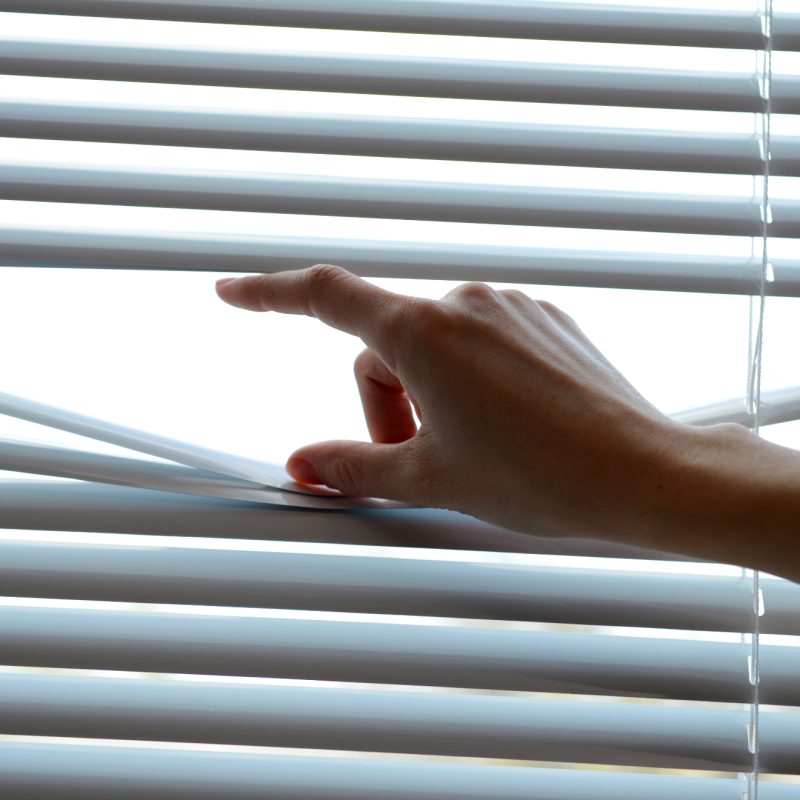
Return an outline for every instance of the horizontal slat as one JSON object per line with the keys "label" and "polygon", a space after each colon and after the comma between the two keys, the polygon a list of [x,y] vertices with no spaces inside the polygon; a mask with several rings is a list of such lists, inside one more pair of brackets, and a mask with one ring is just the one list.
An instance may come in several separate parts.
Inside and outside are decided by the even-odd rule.
{"label": "horizontal slat", "polygon": [[773,48],[779,50],[787,50],[796,51],[800,50],[800,11],[796,8],[789,8],[788,5],[779,9],[775,16],[773,32]]}
{"label": "horizontal slat", "polygon": [[[754,197],[689,196],[659,193],[423,181],[337,177],[318,175],[229,173],[141,167],[126,169],[76,165],[26,165],[0,161],[0,197],[18,200],[205,209],[508,224],[757,236],[761,234],[760,201]],[[800,237],[800,201],[773,204],[775,219],[771,234]]]}
{"label": "horizontal slat", "polygon": [[[720,709],[469,694],[304,685],[245,684],[175,680],[2,673],[0,677],[0,732],[14,735],[141,740],[364,751],[563,762],[594,763],[674,769],[749,770],[753,758],[746,745],[750,711],[739,707]],[[759,722],[761,769],[766,772],[794,774],[800,749],[800,715],[762,711]]]}
{"label": "horizontal slat", "polygon": [[[165,547],[162,539],[149,546],[118,546],[110,536],[108,544],[0,541],[0,585],[8,596],[152,603],[236,606],[537,621],[568,624],[607,625],[749,632],[752,628],[752,581],[748,578],[632,572],[581,567],[462,562],[453,560],[356,555],[320,555],[298,552],[273,552]],[[763,580],[762,587],[766,612],[759,623],[762,633],[800,635],[800,585],[787,581]]]}
{"label": "horizontal slat", "polygon": [[[761,112],[764,108],[756,74],[639,67],[463,59],[439,57],[331,53],[327,54],[216,48],[212,51],[188,46],[173,48],[151,44],[134,45],[116,41],[105,44],[82,40],[27,40],[0,36],[0,72],[16,75],[274,89],[483,100]],[[772,84],[773,108],[777,111],[800,111],[800,83],[776,74]]]}
{"label": "horizontal slat", "polygon": [[[756,133],[711,133],[495,121],[397,118],[365,115],[279,112],[257,107],[239,111],[210,108],[147,106],[120,102],[118,98],[104,96],[94,102],[62,103],[40,99],[4,100],[0,124],[0,135],[25,138],[92,141],[374,156],[641,169],[756,174],[764,170]],[[776,175],[800,175],[800,137],[776,134],[771,138],[771,172]]]}
{"label": "horizontal slat", "polygon": [[800,237],[800,199],[796,198],[774,197],[771,202],[772,220],[770,227],[770,237]]}
{"label": "horizontal slat", "polygon": [[[305,491],[294,483],[282,467],[264,462],[224,453],[197,445],[138,430],[106,420],[101,420],[65,409],[6,393],[0,391],[0,414],[39,425],[102,441],[124,449],[128,455],[143,453],[173,462],[171,466],[154,466],[153,471],[174,469],[176,464],[195,467],[202,472],[210,472],[267,488],[283,488],[287,486],[293,491]],[[57,453],[69,453],[68,449],[54,448],[53,461],[58,460]],[[23,450],[29,446],[34,453],[38,446],[16,443]],[[100,455],[88,454],[85,459],[102,459]],[[126,457],[118,458],[119,464],[131,463]],[[48,453],[48,445],[42,445],[43,452]],[[142,469],[141,461],[131,462]],[[7,470],[14,466],[5,466]]]}
{"label": "horizontal slat", "polygon": [[770,150],[772,157],[770,164],[770,173],[774,175],[783,175],[796,176],[800,175],[800,136],[778,136],[771,139]]}
{"label": "horizontal slat", "polygon": [[[2,660],[8,665],[208,674],[462,687],[467,688],[642,696],[743,703],[750,702],[747,660],[751,650],[749,643],[720,642],[483,627],[250,616],[217,615],[206,612],[177,613],[6,605],[0,618],[0,639],[3,643]],[[760,650],[761,702],[800,706],[800,648],[762,644]]]}
{"label": "horizontal slat", "polygon": [[[462,763],[436,763],[406,759],[334,758],[143,747],[123,747],[54,743],[0,742],[0,787],[27,800],[123,800],[233,800],[453,800],[586,800],[702,800],[740,800],[747,787],[744,778],[703,778],[629,772],[530,768]],[[761,782],[761,800],[798,800],[797,785]]]}
{"label": "horizontal slat", "polygon": [[[765,44],[757,9],[730,9],[674,8],[667,5],[638,8],[610,2],[588,4],[561,0],[501,0],[497,2],[467,2],[463,0],[392,0],[378,4],[370,0],[237,0],[231,2],[171,0],[2,0],[0,10],[203,22],[435,34],[522,38],[757,49]],[[775,12],[778,31],[792,26],[794,15],[787,9]],[[777,44],[794,50],[794,39],[785,34]]]}
{"label": "horizontal slat", "polygon": [[268,513],[260,506],[201,497],[79,482],[24,481],[4,480],[0,482],[0,524],[6,528],[22,529],[150,534],[349,544],[472,550],[647,559],[692,560],[682,556],[604,541],[547,536],[545,530],[540,537],[510,532],[454,512],[429,509],[382,511],[362,511],[355,514],[322,513],[306,514],[294,509],[270,508]]}
{"label": "horizontal slat", "polygon": [[771,95],[772,97],[772,109],[775,113],[796,114],[800,113],[800,75],[778,74],[774,74],[772,81]]}
{"label": "horizontal slat", "polygon": [[[749,427],[755,427],[755,415],[748,410],[745,397],[728,400],[671,415],[674,419],[685,424],[706,425],[725,423],[735,423]],[[764,426],[794,421],[800,419],[800,387],[788,387],[762,393],[759,409],[759,425]]]}
{"label": "horizontal slat", "polygon": [[[288,236],[266,232],[241,234],[203,230],[155,233],[133,227],[132,218],[125,221],[126,228],[102,229],[26,221],[18,224],[7,215],[0,223],[0,261],[10,265],[261,272],[303,268],[326,261],[340,264],[357,274],[373,277],[394,277],[454,280],[480,280],[654,290],[749,294],[758,293],[761,271],[761,256],[715,256],[563,249],[552,247],[470,244],[451,242],[402,241]],[[772,259],[775,281],[768,286],[770,296],[800,296],[800,261]]]}
{"label": "horizontal slat", "polygon": [[322,510],[326,511],[376,507],[386,504],[399,505],[390,501],[374,501],[369,499],[322,496],[270,487],[174,463],[160,463],[147,460],[95,453],[47,445],[30,444],[0,438],[0,469],[16,472],[60,477],[196,495],[217,497],[269,506]]}

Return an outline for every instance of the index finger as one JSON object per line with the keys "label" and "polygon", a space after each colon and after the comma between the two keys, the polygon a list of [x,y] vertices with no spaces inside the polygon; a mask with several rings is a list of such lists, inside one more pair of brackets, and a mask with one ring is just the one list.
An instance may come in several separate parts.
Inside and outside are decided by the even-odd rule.
{"label": "index finger", "polygon": [[373,285],[336,265],[319,264],[306,269],[220,280],[217,284],[217,294],[226,302],[237,307],[255,311],[271,311],[312,316],[333,327],[359,337],[373,349],[386,353],[391,339],[388,330],[390,321],[403,306],[406,298]]}

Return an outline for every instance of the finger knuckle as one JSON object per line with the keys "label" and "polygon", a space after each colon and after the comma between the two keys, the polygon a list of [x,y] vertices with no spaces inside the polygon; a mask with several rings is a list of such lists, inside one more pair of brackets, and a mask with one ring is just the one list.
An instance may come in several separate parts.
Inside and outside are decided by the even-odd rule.
{"label": "finger knuckle", "polygon": [[373,362],[373,353],[368,349],[364,349],[359,353],[354,362],[354,372],[357,377],[361,377],[368,373]]}
{"label": "finger knuckle", "polygon": [[352,459],[344,457],[333,457],[328,466],[328,479],[331,485],[346,494],[353,495],[363,494],[367,476],[362,465]]}
{"label": "finger knuckle", "polygon": [[245,281],[242,285],[247,299],[252,306],[267,310],[272,307],[275,292],[270,275],[259,275]]}
{"label": "finger knuckle", "polygon": [[507,289],[500,292],[502,296],[518,305],[530,305],[532,302],[528,295],[521,291],[516,289]]}
{"label": "finger knuckle", "polygon": [[563,325],[575,325],[574,321],[563,309],[549,301],[545,300],[537,300],[536,304],[542,312],[554,321]]}
{"label": "finger knuckle", "polygon": [[554,304],[552,302],[545,300],[539,300],[535,302],[539,308],[546,314],[554,317],[558,316],[562,314],[561,310]]}
{"label": "finger knuckle", "polygon": [[496,299],[497,295],[496,291],[486,284],[481,282],[467,282],[455,288],[449,295],[470,304],[484,305]]}
{"label": "finger knuckle", "polygon": [[580,327],[574,318],[565,312],[560,310],[560,320],[563,326],[572,328],[575,332],[580,331]]}
{"label": "finger knuckle", "polygon": [[367,349],[361,352],[355,360],[353,369],[356,381],[359,386],[362,390],[367,385],[382,385],[391,384],[394,378],[393,374],[387,366],[383,359],[371,350]]}
{"label": "finger knuckle", "polygon": [[345,269],[339,266],[330,264],[317,264],[306,270],[305,277],[308,285],[309,295],[312,296],[320,294],[326,291],[333,285],[346,279],[349,274]]}

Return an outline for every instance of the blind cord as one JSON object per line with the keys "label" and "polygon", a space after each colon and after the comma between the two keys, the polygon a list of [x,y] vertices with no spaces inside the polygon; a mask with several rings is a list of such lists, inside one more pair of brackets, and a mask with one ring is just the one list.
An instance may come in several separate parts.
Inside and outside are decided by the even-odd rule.
{"label": "blind cord", "polygon": [[758,435],[760,427],[762,360],[766,291],[767,285],[773,279],[772,270],[768,255],[769,227],[772,220],[772,215],[769,192],[771,152],[771,122],[772,108],[771,95],[772,73],[772,0],[766,0],[766,9],[763,25],[765,36],[765,47],[760,79],[764,107],[761,117],[761,151],[763,163],[761,202],[761,231],[762,253],[758,295],[755,311],[751,303],[751,332],[755,326],[755,336],[751,338],[751,347],[747,396],[748,412],[753,416],[752,431]]}
{"label": "blind cord", "polygon": [[[768,252],[770,226],[772,219],[769,191],[771,153],[773,0],[765,0],[762,19],[765,46],[760,79],[762,96],[764,103],[761,119],[761,148],[763,163],[761,207],[761,230],[762,252],[758,299],[755,310],[751,300],[751,317],[750,328],[752,336],[754,318],[757,318],[754,341],[751,337],[751,348],[747,399],[749,412],[752,416],[752,432],[759,436],[760,428],[761,396],[765,310],[767,285],[773,278]],[[759,570],[753,570],[753,627],[750,678],[753,687],[749,737],[749,745],[752,755],[752,769],[748,792],[749,800],[759,800],[760,748],[759,727],[760,683],[760,617],[763,612]]]}

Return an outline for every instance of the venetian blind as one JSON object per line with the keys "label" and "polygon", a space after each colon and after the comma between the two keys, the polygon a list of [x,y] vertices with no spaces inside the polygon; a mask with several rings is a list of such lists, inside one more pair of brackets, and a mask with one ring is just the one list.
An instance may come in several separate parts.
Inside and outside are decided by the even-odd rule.
{"label": "venetian blind", "polygon": [[[368,277],[447,279],[751,295],[754,301],[750,396],[686,413],[689,423],[731,419],[756,426],[795,418],[797,390],[759,396],[760,313],[765,298],[799,296],[800,68],[800,11],[791,4],[708,3],[706,8],[626,2],[377,2],[116,0],[0,2],[0,260],[5,267],[263,271],[333,261]],[[692,798],[800,798],[800,588],[788,582],[604,543],[517,536],[448,512],[409,510],[310,513],[95,484],[2,481],[0,485],[0,735],[0,787],[11,798],[382,798]]]}

